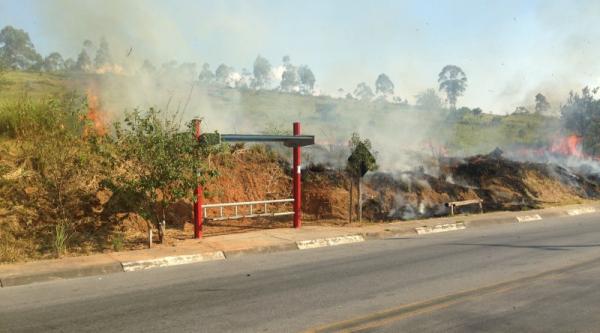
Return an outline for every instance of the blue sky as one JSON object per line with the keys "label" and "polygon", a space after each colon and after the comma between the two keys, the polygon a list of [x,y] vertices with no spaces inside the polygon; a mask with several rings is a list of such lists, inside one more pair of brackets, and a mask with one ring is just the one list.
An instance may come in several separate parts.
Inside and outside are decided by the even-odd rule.
{"label": "blue sky", "polygon": [[599,47],[594,45],[600,36],[600,28],[596,21],[600,14],[600,6],[598,1],[433,1],[123,1],[60,0],[54,1],[32,0],[16,1],[0,0],[0,26],[10,24],[28,31],[38,50],[44,54],[54,51],[73,57],[78,53],[84,39],[98,40],[102,36],[106,37],[117,55],[124,54],[133,46],[136,59],[148,58],[157,63],[169,60],[209,62],[214,68],[222,62],[239,69],[250,68],[257,53],[265,56],[275,65],[280,64],[282,55],[289,54],[294,64],[308,64],[315,73],[319,87],[327,93],[341,87],[350,92],[361,80],[372,84],[379,73],[387,73],[396,85],[396,94],[411,101],[419,91],[437,86],[437,74],[445,64],[454,64],[463,68],[469,78],[469,86],[459,105],[477,106],[496,113],[511,111],[518,105],[532,104],[535,93],[542,91],[556,104],[565,99],[569,90],[600,83]]}

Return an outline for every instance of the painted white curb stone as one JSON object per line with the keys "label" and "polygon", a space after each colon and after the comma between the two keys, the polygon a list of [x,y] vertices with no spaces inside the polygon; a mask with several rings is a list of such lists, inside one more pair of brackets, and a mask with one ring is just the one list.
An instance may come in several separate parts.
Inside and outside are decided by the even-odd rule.
{"label": "painted white curb stone", "polygon": [[584,208],[572,209],[567,211],[567,213],[569,216],[573,216],[585,214],[595,213],[596,211],[596,209],[592,207],[582,207]]}
{"label": "painted white curb stone", "polygon": [[327,242],[329,246],[334,246],[346,244],[362,242],[365,241],[362,235],[351,235],[350,236],[346,236],[327,238]]}
{"label": "painted white curb stone", "polygon": [[517,216],[516,218],[518,222],[528,222],[542,220],[542,217],[538,214],[534,214],[536,215],[529,215]]}
{"label": "painted white curb stone", "polygon": [[121,263],[125,272],[129,272],[149,269],[153,268],[180,265],[201,262],[208,261],[221,260],[225,259],[224,253],[220,251],[198,254],[175,256],[170,256],[154,259],[135,261]]}
{"label": "painted white curb stone", "polygon": [[455,223],[453,224],[449,224],[437,225],[433,227],[419,227],[415,228],[415,229],[418,235],[423,234],[435,233],[451,231],[466,229],[466,227],[464,223]]}
{"label": "painted white curb stone", "polygon": [[346,244],[356,243],[365,241],[362,235],[350,235],[348,236],[343,236],[327,238],[319,239],[298,241],[296,242],[298,249],[303,250],[330,246],[334,246]]}

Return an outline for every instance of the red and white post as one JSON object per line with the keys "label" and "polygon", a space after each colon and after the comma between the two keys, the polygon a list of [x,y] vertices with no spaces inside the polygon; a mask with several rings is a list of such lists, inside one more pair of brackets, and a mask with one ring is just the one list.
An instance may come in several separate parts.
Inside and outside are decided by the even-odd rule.
{"label": "red and white post", "polygon": [[[301,226],[301,150],[300,146],[293,146],[293,176],[292,174],[293,181],[293,198],[294,200],[293,205],[294,215],[293,224],[294,228],[299,229]],[[293,135],[300,135],[301,133],[300,122],[293,122]]]}
{"label": "red and white post", "polygon": [[[195,190],[196,201],[194,204],[194,238],[198,239],[202,238],[203,218],[203,211],[202,207],[203,191],[202,186],[198,180],[197,186]],[[200,140],[201,130],[200,126],[201,122],[201,119],[194,119],[195,133],[196,140]]]}

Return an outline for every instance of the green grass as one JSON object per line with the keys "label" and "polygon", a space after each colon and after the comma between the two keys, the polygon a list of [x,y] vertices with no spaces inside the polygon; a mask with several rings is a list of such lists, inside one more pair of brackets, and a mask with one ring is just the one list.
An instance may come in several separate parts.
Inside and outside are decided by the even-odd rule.
{"label": "green grass", "polygon": [[23,98],[25,96],[34,99],[41,99],[64,92],[67,85],[68,80],[66,76],[58,74],[27,72],[16,72],[12,71],[4,74],[3,81],[0,85],[0,103],[10,103]]}
{"label": "green grass", "polygon": [[[206,97],[206,104],[223,115],[234,115],[231,121],[239,124],[239,128],[256,128],[256,132],[266,131],[282,133],[291,131],[290,119],[301,120],[306,133],[314,133],[321,141],[334,142],[345,142],[357,128],[366,129],[364,136],[374,135],[381,133],[402,142],[412,138],[410,131],[420,128],[425,124],[429,127],[423,135],[439,142],[446,142],[450,153],[467,154],[488,151],[498,147],[507,147],[517,145],[545,145],[560,128],[558,119],[531,114],[518,114],[503,116],[486,114],[476,115],[471,113],[453,114],[447,111],[433,112],[419,110],[411,106],[378,102],[367,103],[355,100],[335,99],[324,96],[303,96],[270,91],[237,90],[212,86],[198,86],[198,90]],[[91,74],[57,74],[22,72],[6,72],[4,76],[4,83],[0,87],[0,131],[13,131],[14,123],[30,119],[34,120],[49,117],[41,107],[32,107],[31,103],[42,105],[58,95],[74,91],[83,95],[85,87],[92,85],[102,86],[103,80],[109,79],[114,88],[108,96],[102,96],[114,101],[126,101],[126,93],[131,81],[125,78],[102,76]],[[136,105],[126,105],[130,109]],[[202,109],[193,111],[202,113]],[[215,119],[205,119],[209,122]]]}

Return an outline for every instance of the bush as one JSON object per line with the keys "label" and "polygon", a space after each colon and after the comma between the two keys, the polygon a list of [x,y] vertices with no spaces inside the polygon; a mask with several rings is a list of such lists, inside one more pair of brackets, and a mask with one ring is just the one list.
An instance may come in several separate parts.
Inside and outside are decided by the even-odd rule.
{"label": "bush", "polygon": [[190,124],[185,131],[181,131],[181,127],[174,117],[165,116],[158,110],[152,108],[145,112],[137,110],[126,114],[123,126],[119,123],[115,124],[115,147],[117,154],[113,160],[114,165],[113,169],[121,171],[107,179],[104,184],[108,187],[117,195],[126,193],[132,208],[139,214],[148,220],[152,220],[157,224],[165,220],[168,207],[180,200],[185,198],[193,200],[193,191],[198,181],[204,183],[204,178],[199,176],[205,169],[201,161],[201,149],[193,134],[193,128]]}

